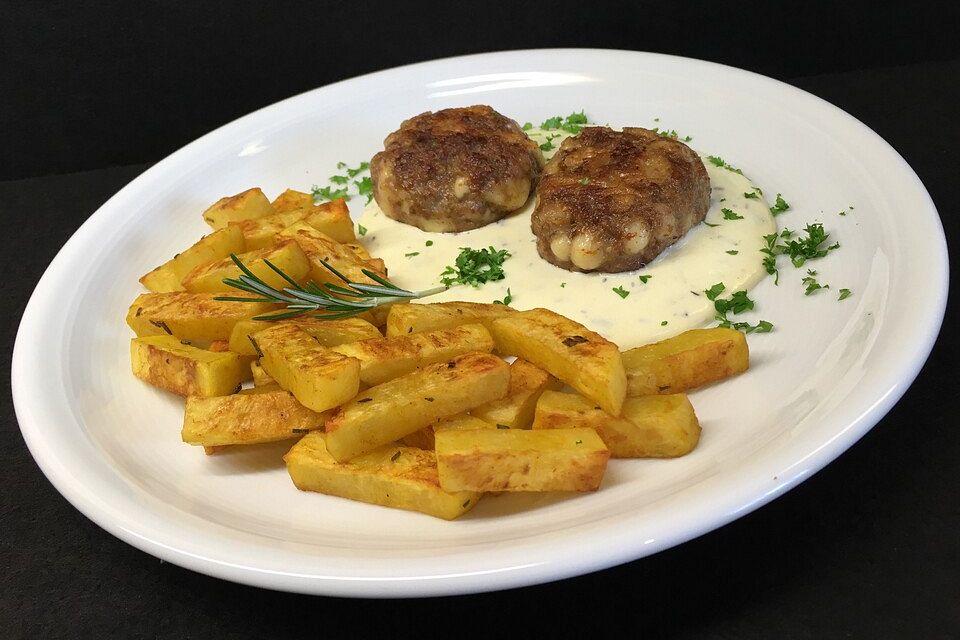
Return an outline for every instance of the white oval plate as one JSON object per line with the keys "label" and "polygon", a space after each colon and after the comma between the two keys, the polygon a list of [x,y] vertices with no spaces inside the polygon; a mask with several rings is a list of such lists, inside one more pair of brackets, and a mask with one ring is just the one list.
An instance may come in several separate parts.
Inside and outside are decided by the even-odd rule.
{"label": "white oval plate", "polygon": [[[45,475],[70,502],[104,529],[148,553],[197,571],[235,581],[282,590],[348,596],[419,596],[477,592],[539,583],[593,571],[657,552],[727,523],[786,491],[838,456],[878,421],[909,387],[932,347],[943,316],[948,280],[945,240],[937,213],[918,177],[892,148],[859,121],[816,97],[774,80],[720,65],[663,55],[599,50],[552,50],[499,53],[441,60],[368,75],[315,90],[250,114],[203,137],[154,166],[110,199],[73,236],[47,269],[24,313],[13,355],[13,397],[24,438]],[[821,220],[843,248],[812,265],[832,289],[805,298],[798,271],[786,265],[778,288],[769,277],[754,290],[758,315],[776,324],[774,333],[751,336],[752,366],[748,373],[691,395],[705,430],[698,450],[679,460],[612,461],[601,491],[586,496],[523,495],[489,498],[455,522],[295,491],[280,460],[287,444],[209,457],[179,441],[183,402],[137,381],[130,373],[125,311],[140,289],[136,278],[206,231],[199,214],[212,200],[259,184],[271,197],[287,186],[304,189],[334,173],[335,162],[368,160],[402,119],[422,111],[485,102],[523,123],[582,109],[595,121],[620,125],[661,126],[694,136],[691,145],[740,167],[771,196],[781,191],[794,207],[778,221],[793,229]],[[840,287],[851,288],[854,297],[837,302]]]}

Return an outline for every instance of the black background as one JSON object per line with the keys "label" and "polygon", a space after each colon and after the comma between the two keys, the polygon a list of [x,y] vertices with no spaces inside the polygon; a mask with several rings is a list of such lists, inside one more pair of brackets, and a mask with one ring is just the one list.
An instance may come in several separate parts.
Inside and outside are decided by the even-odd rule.
{"label": "black background", "polygon": [[[9,390],[9,356],[22,308],[44,267],[79,224],[112,194],[156,160],[218,125],[284,97],[363,72],[444,56],[512,48],[582,46],[657,51],[713,60],[772,75],[823,97],[857,116],[893,144],[921,176],[938,206],[952,247],[960,232],[955,223],[960,62],[955,4],[883,5],[862,2],[742,3],[362,3],[74,3],[0,4],[0,213],[7,229],[0,237],[0,296],[9,304],[0,321],[4,341],[0,385]],[[960,510],[956,315],[952,299],[940,340],[920,377],[898,406],[857,445],[807,482],[764,508],[703,537],[644,560],[559,583],[478,596],[404,601],[370,601],[296,596],[230,584],[161,563],[107,535],[66,503],[42,476],[23,445],[9,401],[2,408],[0,438],[0,637],[211,638],[450,636],[476,631],[492,637],[520,634],[705,638],[960,638]]]}

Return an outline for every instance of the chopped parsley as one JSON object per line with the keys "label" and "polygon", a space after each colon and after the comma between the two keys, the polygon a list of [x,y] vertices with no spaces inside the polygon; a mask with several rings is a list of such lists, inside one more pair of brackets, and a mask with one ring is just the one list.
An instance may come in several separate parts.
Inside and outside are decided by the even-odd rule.
{"label": "chopped parsley", "polygon": [[738,255],[738,250],[728,250],[724,253],[726,253],[730,255]]}
{"label": "chopped parsley", "polygon": [[668,325],[668,321],[664,320],[662,322],[661,320],[660,326],[666,326]]}
{"label": "chopped parsley", "polygon": [[368,204],[373,197],[372,180],[368,175],[358,181],[354,181],[354,184],[357,188],[357,195],[366,196]]}
{"label": "chopped parsley", "polygon": [[706,222],[704,219],[703,224],[709,227],[717,227],[721,225],[717,223],[712,223]]}
{"label": "chopped parsley", "polygon": [[362,225],[358,224],[358,232],[361,237],[366,235],[367,231],[367,228]]}
{"label": "chopped parsley", "polygon": [[692,141],[692,137],[688,135],[681,138],[676,130],[661,130],[657,127],[653,127],[651,130],[660,136],[676,140],[680,140],[684,142]]}
{"label": "chopped parsley", "polygon": [[578,181],[582,185],[586,185],[590,183],[590,178],[585,176]]}
{"label": "chopped parsley", "polygon": [[336,189],[330,186],[322,187],[314,184],[311,188],[311,192],[315,203],[320,203],[348,197],[348,189],[347,187]]}
{"label": "chopped parsley", "polygon": [[566,284],[566,282],[561,282],[560,285],[561,288],[565,288]]}
{"label": "chopped parsley", "polygon": [[521,127],[523,131],[528,131],[532,129],[534,125],[530,122],[525,122],[523,126]]}
{"label": "chopped parsley", "polygon": [[510,289],[508,286],[506,297],[502,300],[494,300],[494,304],[500,304],[505,306],[509,306],[512,301],[512,294]]}
{"label": "chopped parsley", "polygon": [[483,249],[461,248],[461,252],[455,260],[455,265],[447,267],[440,275],[441,283],[447,286],[455,284],[465,284],[477,287],[487,282],[505,279],[505,274],[502,267],[505,260],[512,256],[507,250],[498,250],[492,247]]}
{"label": "chopped parsley", "polygon": [[744,192],[743,194],[744,198],[749,199],[759,199],[759,194],[756,192]]}
{"label": "chopped parsley", "polygon": [[579,134],[584,125],[588,124],[588,119],[585,115],[585,111],[571,113],[567,117],[556,116],[549,118],[542,123],[540,128],[544,130],[555,130],[560,129],[572,134]]}
{"label": "chopped parsley", "polygon": [[838,301],[844,300],[850,297],[852,294],[851,290],[845,288],[839,289],[839,294]]}
{"label": "chopped parsley", "polygon": [[434,244],[432,240],[428,240],[425,242],[425,246],[428,247],[432,246]]}
{"label": "chopped parsley", "polygon": [[830,285],[820,285],[816,278],[817,271],[809,269],[807,271],[807,276],[802,279],[802,282],[805,287],[805,295],[808,296],[817,291],[823,289],[828,289]]}
{"label": "chopped parsley", "polygon": [[[789,256],[793,265],[797,268],[802,267],[807,260],[825,257],[831,251],[840,247],[839,242],[823,247],[829,236],[824,230],[822,223],[813,223],[806,226],[804,230],[805,237],[795,237],[796,233],[788,229],[764,236],[766,246],[760,250],[765,256],[762,263],[768,274],[777,276],[774,284],[778,284],[779,276],[776,261],[777,256],[783,254]],[[787,242],[778,244],[778,240],[784,240]]]}
{"label": "chopped parsley", "polygon": [[725,220],[740,220],[745,219],[740,215],[731,209],[727,208],[722,208],[721,211]]}
{"label": "chopped parsley", "polygon": [[717,167],[724,168],[728,170],[738,174],[743,175],[741,170],[725,162],[721,157],[715,156],[708,156],[707,158],[710,163]]}
{"label": "chopped parsley", "polygon": [[776,216],[790,209],[790,205],[783,199],[782,194],[778,193],[775,202],[774,206],[770,207],[770,211],[772,215]]}
{"label": "chopped parsley", "polygon": [[642,275],[638,276],[641,283],[645,284],[654,276],[650,275]]}
{"label": "chopped parsley", "polygon": [[625,289],[621,286],[619,286],[612,289],[619,296],[624,299],[631,293]]}
{"label": "chopped parsley", "polygon": [[406,255],[404,256],[409,258],[414,257],[419,255],[419,252],[412,252],[410,253],[403,254]]}
{"label": "chopped parsley", "polygon": [[543,151],[549,151],[555,148],[555,146],[552,141],[560,136],[560,134],[556,134],[554,135],[548,135],[546,141],[538,146]]}
{"label": "chopped parsley", "polygon": [[714,301],[725,289],[725,285],[721,282],[715,284],[708,289],[704,291],[705,295],[709,300]]}
{"label": "chopped parsley", "polygon": [[347,176],[335,175],[329,177],[329,181],[335,184],[342,185],[349,183],[349,179]]}
{"label": "chopped parsley", "polygon": [[746,322],[733,322],[727,317],[727,313],[738,314],[754,309],[754,301],[749,298],[745,290],[734,292],[729,299],[723,299],[718,296],[725,290],[725,285],[721,282],[714,285],[704,292],[709,300],[714,301],[715,311],[715,319],[719,322],[718,327],[730,328],[748,333],[766,333],[773,329],[773,324],[762,319],[756,326]]}
{"label": "chopped parsley", "polygon": [[311,190],[314,203],[317,204],[342,198],[348,200],[354,195],[366,195],[368,203],[372,198],[372,181],[367,175],[359,180],[354,180],[353,184],[357,190],[356,194],[350,194],[350,181],[369,168],[369,162],[362,162],[356,167],[352,168],[342,161],[336,164],[336,168],[344,173],[329,177],[329,186],[312,185]]}

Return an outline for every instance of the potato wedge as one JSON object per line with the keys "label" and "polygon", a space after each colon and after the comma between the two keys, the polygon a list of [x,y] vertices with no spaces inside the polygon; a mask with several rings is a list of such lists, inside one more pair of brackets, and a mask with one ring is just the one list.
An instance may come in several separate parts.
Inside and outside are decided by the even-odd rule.
{"label": "potato wedge", "polygon": [[440,485],[446,491],[594,491],[600,487],[610,453],[595,431],[586,428],[551,430],[449,430],[436,432],[436,452]]}
{"label": "potato wedge", "polygon": [[747,371],[749,364],[749,349],[744,334],[737,330],[717,327],[708,329],[694,329],[660,342],[631,349],[623,353],[623,361],[627,378],[627,395],[632,396],[679,393]]}
{"label": "potato wedge", "polygon": [[544,309],[534,309],[507,315],[493,321],[493,333],[498,349],[503,353],[518,356],[545,370],[590,398],[611,414],[619,416],[626,390],[626,378],[620,352],[616,345],[578,323],[554,312]]}
{"label": "potato wedge", "polygon": [[[285,240],[266,248],[241,254],[237,257],[250,271],[274,289],[280,290],[290,285],[285,279],[267,265],[266,260],[298,282],[303,282],[310,271],[310,265],[305,254],[295,241]],[[185,276],[182,282],[183,287],[190,292],[233,292],[237,290],[222,281],[227,278],[235,279],[244,274],[229,256],[222,260],[197,267]]]}
{"label": "potato wedge", "polygon": [[137,338],[132,339],[130,348],[132,369],[136,376],[152,385],[180,395],[219,396],[235,393],[249,374],[248,365],[241,357],[229,352],[218,353],[198,348],[185,343],[173,336],[163,335]]}
{"label": "potato wedge", "polygon": [[393,305],[389,311],[386,321],[386,333],[388,337],[453,328],[465,324],[482,323],[491,331],[492,321],[516,311],[507,305],[463,302],[447,302],[443,303]]}
{"label": "potato wedge", "polygon": [[379,331],[370,323],[358,318],[349,318],[338,320],[327,320],[306,316],[286,320],[272,321],[242,320],[235,325],[230,338],[230,348],[233,352],[249,355],[257,354],[249,337],[269,327],[284,324],[294,325],[302,329],[312,336],[320,346],[331,347],[348,342],[382,337]]}
{"label": "potato wedge", "polygon": [[517,359],[511,365],[510,387],[505,397],[482,405],[471,410],[471,415],[493,424],[516,429],[527,429],[531,427],[537,402],[541,394],[546,390],[559,390],[563,384],[550,374],[522,359]]}
{"label": "potato wedge", "polygon": [[212,398],[192,396],[187,398],[181,437],[185,443],[204,446],[239,445],[257,444],[295,438],[315,429],[321,429],[329,414],[313,412],[298,402],[290,393],[275,386],[269,390],[258,389],[259,393],[244,393]]}
{"label": "potato wedge", "polygon": [[282,388],[292,392],[298,401],[313,411],[320,412],[339,405],[356,395],[359,389],[359,377],[360,363],[356,359],[347,357],[321,346],[306,332],[294,325],[278,325],[257,333],[255,339],[257,349],[262,353],[260,364],[264,369]]}
{"label": "potato wedge", "polygon": [[435,421],[461,413],[481,404],[505,395],[509,385],[509,366],[497,356],[481,353],[470,353],[452,359],[448,362],[436,363],[367,390],[343,406],[326,424],[328,450],[338,461],[345,461],[401,438]]}
{"label": "potato wedge", "polygon": [[198,266],[227,258],[231,253],[240,254],[246,250],[243,234],[233,226],[217,230],[203,237],[189,248],[143,276],[139,280],[146,288],[153,292],[171,292],[184,290],[181,282],[184,276]]}
{"label": "potato wedge", "polygon": [[277,384],[275,380],[267,374],[256,358],[250,364],[253,383],[255,387],[263,387]]}
{"label": "potato wedge", "polygon": [[439,431],[450,430],[488,429],[507,428],[503,425],[497,425],[475,417],[469,414],[459,414],[432,424],[402,438],[401,442],[405,445],[433,451],[435,442],[434,434]]}
{"label": "potato wedge", "polygon": [[247,252],[268,247],[275,243],[278,233],[289,226],[303,220],[307,216],[307,211],[303,209],[295,209],[274,213],[259,218],[230,222],[228,227],[242,234]]}
{"label": "potato wedge", "polygon": [[343,198],[312,207],[307,212],[304,221],[313,228],[340,243],[356,243],[356,236],[354,230],[354,224],[350,217],[349,210]]}
{"label": "potato wedge", "polygon": [[271,206],[275,213],[279,213],[311,207],[314,203],[312,194],[298,191],[288,188],[274,199]]}
{"label": "potato wedge", "polygon": [[701,428],[692,406],[684,394],[649,396],[625,399],[621,417],[613,417],[580,395],[548,391],[542,394],[537,404],[533,430],[582,427],[593,428],[610,450],[613,458],[666,458],[682,456],[694,449],[699,441]]}
{"label": "potato wedge", "polygon": [[436,461],[433,452],[409,447],[386,446],[357,457],[346,463],[337,462],[327,450],[324,433],[314,432],[303,437],[284,457],[292,481],[300,490],[317,492],[383,506],[414,511],[449,520],[453,519],[473,508],[483,494],[475,492],[445,492],[439,486]]}
{"label": "potato wedge", "polygon": [[[129,327],[140,337],[155,335],[173,335],[180,339],[195,342],[206,342],[229,339],[234,326],[238,321],[276,310],[280,306],[270,303],[221,301],[215,300],[221,293],[200,293],[170,292],[141,294],[134,301],[129,308],[126,320]],[[255,297],[239,291],[230,295],[238,297]]]}
{"label": "potato wedge", "polygon": [[226,227],[230,222],[261,217],[271,214],[272,210],[270,203],[260,188],[252,188],[238,194],[221,198],[203,212],[203,218],[214,230]]}
{"label": "potato wedge", "polygon": [[483,325],[473,324],[440,331],[387,338],[383,337],[342,344],[332,347],[333,350],[359,360],[361,364],[360,376],[363,383],[373,386],[401,376],[430,364],[444,361],[469,352],[490,352],[493,348],[493,339]]}
{"label": "potato wedge", "polygon": [[363,274],[362,270],[366,269],[385,277],[386,273],[371,261],[362,260],[351,250],[305,222],[301,221],[292,225],[280,232],[279,237],[296,240],[306,254],[311,266],[310,278],[318,284],[328,283],[343,285],[342,281],[322,264],[326,262],[331,266],[353,282],[375,284],[375,281]]}

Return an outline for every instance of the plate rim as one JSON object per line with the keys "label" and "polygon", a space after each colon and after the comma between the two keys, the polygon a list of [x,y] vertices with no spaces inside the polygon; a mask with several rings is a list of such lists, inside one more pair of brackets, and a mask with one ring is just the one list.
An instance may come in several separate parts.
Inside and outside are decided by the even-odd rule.
{"label": "plate rim", "polygon": [[[21,433],[34,460],[57,491],[90,520],[119,539],[151,555],[201,573],[249,585],[305,593],[348,596],[383,597],[432,596],[482,592],[542,583],[600,570],[661,551],[725,525],[783,494],[830,463],[866,434],[893,407],[911,385],[932,351],[943,321],[949,287],[949,259],[944,231],[936,206],[916,173],[894,147],[857,118],[823,99],[787,83],[750,71],[714,62],[661,53],[610,49],[546,49],[512,50],[447,57],[380,70],[305,91],[250,112],[195,139],[148,168],[112,196],[82,223],[56,254],[41,276],[25,307],[19,323],[11,361],[11,383],[14,407]],[[634,546],[561,564],[555,562],[489,574],[478,580],[483,571],[457,576],[416,576],[392,579],[386,576],[364,579],[341,576],[295,576],[250,566],[241,566],[187,552],[142,535],[116,521],[86,493],[71,484],[68,470],[62,466],[57,453],[44,447],[43,426],[33,422],[24,381],[31,366],[27,346],[46,286],[97,222],[114,203],[193,150],[234,129],[261,120],[265,113],[320,91],[380,75],[397,73],[431,65],[517,54],[533,56],[561,53],[651,57],[718,67],[784,88],[829,107],[882,144],[926,197],[924,208],[932,214],[939,235],[936,252],[940,269],[935,278],[939,285],[930,314],[918,326],[920,337],[909,354],[910,370],[901,372],[900,384],[892,388],[876,403],[838,434],[830,448],[805,464],[804,471],[784,480],[775,490],[719,516],[703,518],[699,527],[689,527],[677,536],[661,538],[639,553]],[[403,593],[395,589],[396,584],[404,584]]]}

